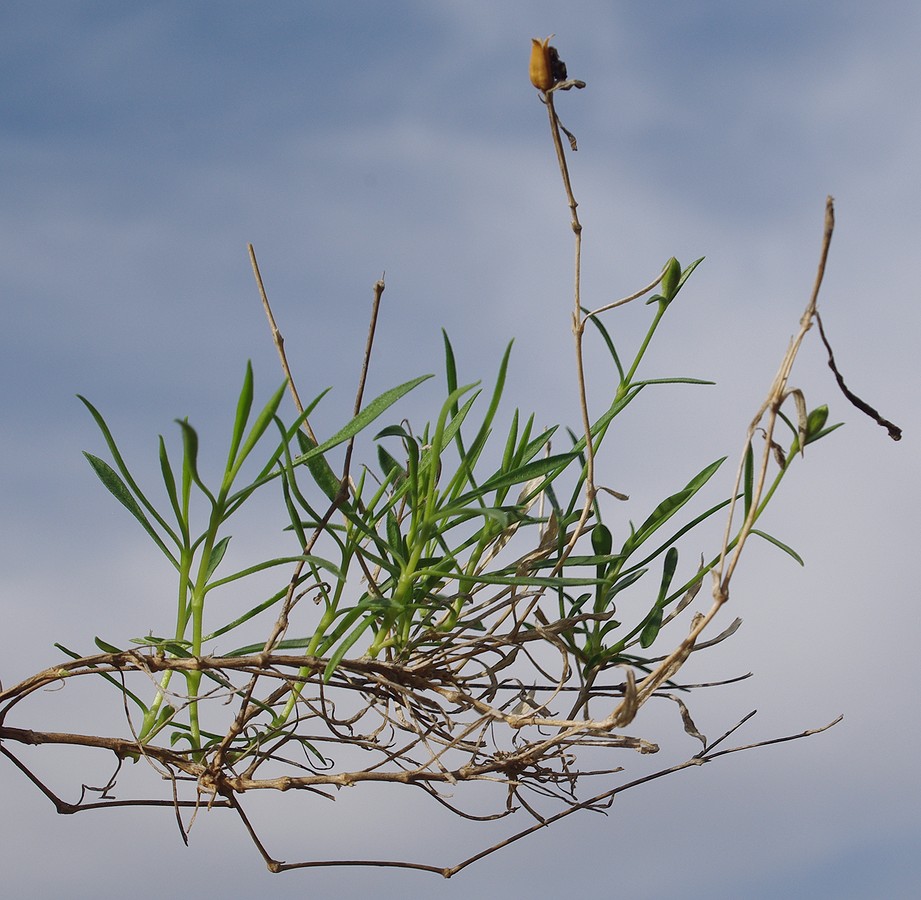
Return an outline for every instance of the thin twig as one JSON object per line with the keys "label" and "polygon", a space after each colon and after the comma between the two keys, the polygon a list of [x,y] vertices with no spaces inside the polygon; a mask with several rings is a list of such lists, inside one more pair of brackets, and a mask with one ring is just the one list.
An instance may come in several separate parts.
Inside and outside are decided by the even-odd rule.
{"label": "thin twig", "polygon": [[[284,339],[276,323],[265,289],[255,254],[253,244],[247,244],[251,264],[271,331],[272,336],[290,392],[298,412],[302,414],[304,410],[289,366],[284,348]],[[308,421],[305,419],[302,426],[315,445],[319,443]]]}
{"label": "thin twig", "polygon": [[828,355],[828,364],[834,374],[840,389],[847,399],[858,409],[887,430],[891,439],[895,441],[901,440],[902,430],[893,423],[881,416],[879,412],[851,391],[846,384],[837,366],[832,348],[826,336],[820,314],[816,308],[815,317],[818,326],[820,336]]}

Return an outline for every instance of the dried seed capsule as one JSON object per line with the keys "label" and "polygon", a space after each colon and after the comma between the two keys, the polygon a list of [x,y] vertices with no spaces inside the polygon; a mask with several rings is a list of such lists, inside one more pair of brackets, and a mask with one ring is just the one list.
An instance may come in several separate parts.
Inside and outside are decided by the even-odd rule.
{"label": "dried seed capsule", "polygon": [[544,39],[532,38],[532,45],[529,69],[530,80],[533,86],[540,90],[545,91],[549,90],[554,85],[553,66],[551,56],[549,42],[552,35]]}
{"label": "dried seed capsule", "polygon": [[544,91],[548,91],[556,84],[567,79],[567,69],[565,63],[560,59],[557,49],[548,44],[553,34],[544,39],[533,38],[529,70],[531,83],[537,88]]}

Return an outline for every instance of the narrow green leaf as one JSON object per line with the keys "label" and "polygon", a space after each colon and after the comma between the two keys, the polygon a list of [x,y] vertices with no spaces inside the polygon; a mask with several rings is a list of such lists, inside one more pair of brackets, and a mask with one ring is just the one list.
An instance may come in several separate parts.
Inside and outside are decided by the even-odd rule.
{"label": "narrow green leaf", "polygon": [[458,433],[471,408],[481,392],[477,391],[458,409],[456,400],[452,407],[453,411],[450,419],[445,425],[440,441],[440,447],[443,448],[450,444]]}
{"label": "narrow green leaf", "polygon": [[287,472],[281,482],[283,497],[288,515],[290,524],[296,535],[299,547],[306,547],[307,539],[300,515],[293,499],[291,487],[293,480]]}
{"label": "narrow green leaf", "polygon": [[88,410],[102,433],[117,468],[128,487],[141,504],[173,541],[179,544],[179,540],[169,525],[157,511],[137,485],[122,457],[110,429],[102,416],[90,402],[83,396],[78,394],[78,398]]}
{"label": "narrow green leaf", "polygon": [[578,458],[578,452],[572,452],[553,455],[534,460],[509,472],[499,473],[482,484],[479,491],[483,493],[524,483],[536,478],[545,476],[564,469],[574,460]]}
{"label": "narrow green leaf", "polygon": [[837,424],[823,428],[809,439],[809,444],[822,438],[841,427],[845,423],[835,423]]}
{"label": "narrow green leaf", "polygon": [[613,609],[614,600],[617,595],[640,579],[649,570],[645,569],[638,569],[619,579],[613,585],[606,579],[596,587],[596,599],[594,607],[594,613],[601,613]]}
{"label": "narrow green leaf", "polygon": [[554,426],[545,430],[537,437],[524,443],[524,439],[530,432],[530,425],[533,421],[533,414],[529,420],[526,434],[522,435],[523,440],[522,445],[516,454],[517,465],[521,465],[528,462],[544,449],[555,433],[559,426]]}
{"label": "narrow green leaf", "polygon": [[[100,677],[112,684],[118,691],[137,705],[142,712],[146,715],[148,711],[148,706],[137,696],[125,687],[122,683],[107,672],[99,672]],[[83,656],[59,643],[55,643],[52,645],[73,659],[79,659]]]}
{"label": "narrow green leaf", "polygon": [[107,642],[96,636],[94,642],[103,652],[111,654],[118,654],[122,652],[121,648],[120,648]]}
{"label": "narrow green leaf", "polygon": [[469,576],[469,580],[474,583],[505,585],[513,585],[554,588],[569,587],[586,587],[603,583],[602,579],[587,576],[579,577],[556,576],[552,577],[513,574],[505,575],[483,573]]}
{"label": "narrow green leaf", "polygon": [[686,384],[710,386],[717,384],[713,381],[689,377],[660,377],[662,378],[645,379],[641,381],[636,381],[632,383],[632,387],[661,384]]}
{"label": "narrow green leaf", "polygon": [[690,276],[700,263],[704,261],[705,257],[700,257],[684,269],[679,280],[675,293],[678,293]]}
{"label": "narrow green leaf", "polygon": [[[309,646],[310,638],[299,638],[297,639],[287,639],[277,642],[274,646],[274,651],[298,650],[302,650]],[[262,652],[265,647],[265,641],[247,645],[222,654],[228,658],[246,656],[253,654]]]}
{"label": "narrow green leaf", "polygon": [[177,492],[176,482],[163,437],[159,435],[159,457],[162,476],[169,500],[182,532],[187,538],[187,528]]}
{"label": "narrow green leaf", "polygon": [[406,556],[406,549],[404,540],[396,517],[392,512],[388,512],[386,516],[386,531],[389,551],[398,561],[405,562]]}
{"label": "narrow green leaf", "polygon": [[208,585],[208,591],[213,589],[262,571],[279,566],[300,562],[307,562],[316,569],[323,569],[327,571],[338,580],[345,581],[345,576],[339,567],[330,561],[317,556],[308,554],[281,557],[265,560],[224,577]]}
{"label": "narrow green leaf", "polygon": [[326,441],[296,459],[295,463],[300,464],[315,456],[320,456],[329,450],[347,441],[359,433],[391,406],[411,390],[432,377],[430,374],[413,379],[387,391],[380,395],[371,402],[343,428]]}
{"label": "narrow green leaf", "polygon": [[444,347],[447,389],[450,394],[457,388],[457,372],[455,354],[446,330],[442,329]]}
{"label": "narrow green leaf", "polygon": [[198,437],[197,433],[187,420],[175,420],[182,430],[183,450],[183,465],[184,475],[191,479],[212,503],[216,503],[215,497],[206,486],[199,475],[197,467],[198,449]]}
{"label": "narrow green leaf", "polygon": [[608,601],[619,593],[632,585],[647,573],[648,569],[639,569],[631,572],[618,580],[607,593],[607,597]]}
{"label": "narrow green leaf", "polygon": [[657,599],[657,605],[661,607],[667,595],[677,567],[679,553],[676,547],[672,546],[668,550],[664,561],[662,577],[659,592]]}
{"label": "narrow green leaf", "polygon": [[512,468],[515,451],[518,445],[519,412],[517,408],[514,411],[503,453],[501,467],[504,472]]}
{"label": "narrow green leaf", "polygon": [[724,499],[689,521],[671,535],[645,557],[634,564],[631,568],[644,566],[657,557],[670,546],[676,543],[679,539],[701,523],[729,505],[730,499]]}
{"label": "narrow green leaf", "polygon": [[408,432],[404,426],[400,425],[390,425],[374,435],[374,440],[378,440],[387,437],[397,437],[403,440],[412,439],[412,435]]}
{"label": "narrow green leaf", "polygon": [[373,615],[369,615],[362,619],[359,623],[343,640],[336,648],[329,660],[325,668],[323,677],[325,682],[329,681],[339,663],[348,651],[357,641],[361,636],[375,621],[376,617]]}
{"label": "narrow green leaf", "polygon": [[478,459],[487,440],[504,390],[513,342],[509,342],[502,358],[490,402],[478,432],[471,445],[469,454],[473,461]]}
{"label": "narrow green leaf", "polygon": [[309,472],[317,485],[329,500],[336,500],[339,496],[342,485],[342,481],[335,473],[324,456],[311,456],[306,463]]}
{"label": "narrow green leaf", "polygon": [[[591,323],[597,328],[613,360],[618,372],[618,383],[622,383],[625,378],[625,371],[621,362],[613,341],[608,331],[597,315],[590,318]],[[589,308],[582,307],[582,312],[587,315],[590,311]]]}
{"label": "narrow green leaf", "polygon": [[381,445],[377,445],[377,449],[378,463],[382,473],[387,479],[396,473],[396,475],[404,474],[404,470],[400,463]]}
{"label": "narrow green leaf", "polygon": [[787,545],[776,538],[766,533],[756,529],[752,529],[751,534],[757,535],[782,550],[802,566],[804,566],[804,562],[800,555]]}
{"label": "narrow green leaf", "polygon": [[726,459],[724,457],[707,466],[700,472],[681,490],[672,495],[658,505],[652,513],[637,531],[627,542],[631,550],[642,543],[655,531],[660,527],[682,507],[705,485]]}
{"label": "narrow green leaf", "polygon": [[754,479],[754,456],[752,443],[750,441],[746,450],[744,461],[743,478],[744,515],[747,519],[753,501]]}
{"label": "narrow green leaf", "polygon": [[650,614],[640,635],[640,645],[645,649],[651,646],[655,641],[662,626],[663,618],[663,608],[657,605]]}
{"label": "narrow green leaf", "polygon": [[226,466],[227,472],[234,468],[238,450],[242,441],[252,404],[254,392],[254,381],[251,361],[247,361],[246,369],[243,383],[238,400],[230,447]]}
{"label": "narrow green leaf", "polygon": [[[838,423],[831,426],[825,427],[828,415],[828,410],[827,406],[821,406],[810,412],[807,422],[807,435],[805,443],[810,444],[820,439],[840,427],[844,423]],[[790,457],[799,451],[799,435],[794,437],[789,453]]]}
{"label": "narrow green leaf", "polygon": [[335,500],[339,495],[341,484],[341,480],[334,472],[324,456],[315,454],[317,446],[305,432],[299,430],[296,434],[301,454],[291,462],[292,466],[305,464],[313,480],[329,500]]}
{"label": "narrow green leaf", "polygon": [[[178,561],[155,530],[123,480],[108,463],[84,450],[84,455],[103,484],[110,492],[137,520],[152,539],[175,567],[179,567]],[[175,535],[170,535],[175,539]]]}
{"label": "narrow green leaf", "polygon": [[[275,416],[282,399],[287,388],[287,383],[282,383],[271,397],[257,417],[232,467],[229,481],[231,482],[245,460],[262,437]],[[225,485],[229,488],[229,482]]]}
{"label": "narrow green leaf", "polygon": [[205,574],[205,583],[209,582],[213,574],[221,562],[231,539],[230,534],[217,542],[212,549]]}

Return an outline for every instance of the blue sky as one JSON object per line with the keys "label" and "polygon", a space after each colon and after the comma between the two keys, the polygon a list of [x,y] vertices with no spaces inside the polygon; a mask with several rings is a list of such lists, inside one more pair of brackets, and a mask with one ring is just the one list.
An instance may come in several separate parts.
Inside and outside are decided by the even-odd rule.
{"label": "blue sky", "polygon": [[[571,233],[542,107],[525,74],[531,37],[554,33],[563,59],[588,88],[559,99],[561,118],[580,140],[570,167],[584,227],[584,292],[596,306],[648,283],[668,257],[708,257],[685,289],[649,362],[650,372],[714,378],[718,387],[653,395],[629,422],[605,477],[642,507],[720,454],[735,456],[802,311],[815,274],[825,194],[836,196],[838,221],[820,307],[848,383],[906,430],[900,445],[849,407],[837,392],[814,334],[792,378],[813,406],[826,400],[846,427],[814,447],[767,523],[806,558],[806,568],[758,547],[740,571],[730,613],[744,618],[742,630],[693,669],[712,678],[754,671],[750,681],[701,699],[698,725],[715,735],[756,707],[745,741],[801,731],[845,714],[844,723],[816,738],[741,755],[623,795],[607,817],[572,818],[443,884],[432,876],[373,869],[268,875],[235,820],[203,817],[185,850],[168,815],[145,811],[60,817],[11,766],[0,766],[0,866],[10,895],[97,897],[101,877],[147,899],[183,884],[201,891],[219,874],[226,888],[285,896],[539,896],[600,891],[658,898],[911,897],[921,885],[915,657],[921,636],[913,563],[919,526],[919,287],[921,10],[915,2],[677,2],[215,3],[5,2],[0,8],[0,295],[3,301],[0,508],[0,675],[5,686],[58,659],[53,641],[88,650],[101,630],[112,641],[159,629],[171,581],[139,530],[97,483],[79,451],[104,448],[76,393],[100,407],[145,483],[156,484],[156,434],[175,437],[173,418],[186,415],[220,446],[247,358],[265,395],[281,378],[245,253],[252,241],[303,391],[334,386],[313,424],[328,434],[350,409],[373,283],[386,269],[387,286],[370,391],[440,368],[441,327],[448,328],[468,378],[490,377],[509,338],[516,341],[508,394],[549,421],[577,422],[569,329]],[[387,799],[343,800],[341,818],[287,794],[262,811],[278,824],[284,854],[356,855],[358,819]],[[433,819],[414,855],[450,865],[461,856],[452,823]],[[85,756],[47,756],[61,790],[96,776]],[[432,812],[401,797],[385,828],[389,836]],[[644,311],[627,308],[615,329],[626,343],[643,332]],[[432,416],[435,388],[408,400],[407,413]],[[601,363],[590,370],[599,403],[609,374]],[[44,697],[17,725],[43,726]],[[65,709],[75,730],[93,710]],[[676,757],[695,752],[672,728]],[[275,538],[255,530],[256,553]]]}

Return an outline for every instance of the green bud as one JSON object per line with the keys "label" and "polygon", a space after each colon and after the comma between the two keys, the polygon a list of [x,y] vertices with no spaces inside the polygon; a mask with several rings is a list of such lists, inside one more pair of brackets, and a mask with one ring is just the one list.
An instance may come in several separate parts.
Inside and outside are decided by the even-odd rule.
{"label": "green bud", "polygon": [[827,405],[823,405],[813,410],[808,414],[806,428],[806,444],[815,439],[824,427],[827,421],[829,412]]}
{"label": "green bud", "polygon": [[593,529],[591,535],[592,546],[595,554],[599,556],[605,556],[610,555],[612,547],[612,535],[609,529],[603,523],[598,523]]}
{"label": "green bud", "polygon": [[671,257],[665,265],[661,282],[661,292],[665,300],[670,302],[677,293],[679,281],[681,276],[681,268],[679,263],[675,257]]}

